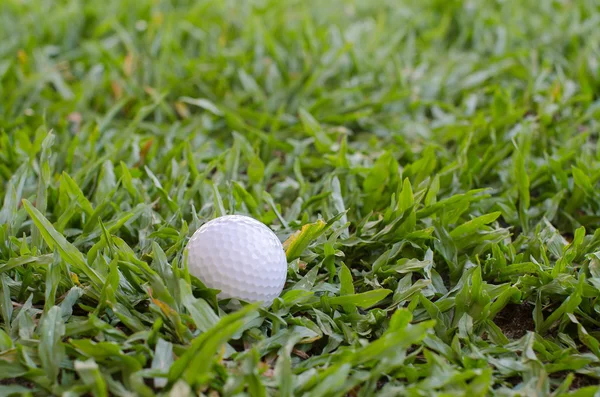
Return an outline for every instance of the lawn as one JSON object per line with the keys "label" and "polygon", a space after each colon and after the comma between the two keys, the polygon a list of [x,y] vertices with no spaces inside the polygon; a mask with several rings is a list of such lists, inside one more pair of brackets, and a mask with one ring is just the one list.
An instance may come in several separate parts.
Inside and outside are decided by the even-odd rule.
{"label": "lawn", "polygon": [[[3,0],[0,7],[0,396],[267,396],[600,396],[600,177],[600,9],[596,1],[446,0],[365,1],[191,0]],[[224,214],[247,214],[267,224],[285,244],[289,268],[284,292],[269,308],[229,305],[189,273],[184,249],[192,233],[208,220]]]}

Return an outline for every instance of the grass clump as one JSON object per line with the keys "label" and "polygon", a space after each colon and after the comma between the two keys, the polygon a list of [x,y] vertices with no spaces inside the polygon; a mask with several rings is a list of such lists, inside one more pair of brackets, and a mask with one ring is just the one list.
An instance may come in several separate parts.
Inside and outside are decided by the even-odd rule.
{"label": "grass clump", "polygon": [[[600,377],[600,238],[598,112],[598,8],[594,2],[444,1],[403,2],[371,1],[206,1],[7,1],[0,6],[0,183],[0,395],[182,396],[187,395],[406,395],[593,396]],[[215,294],[187,273],[183,254],[186,241],[201,224],[217,215],[245,213],[269,225],[286,244],[290,265],[284,294],[267,310],[250,305],[234,312],[218,304]]]}

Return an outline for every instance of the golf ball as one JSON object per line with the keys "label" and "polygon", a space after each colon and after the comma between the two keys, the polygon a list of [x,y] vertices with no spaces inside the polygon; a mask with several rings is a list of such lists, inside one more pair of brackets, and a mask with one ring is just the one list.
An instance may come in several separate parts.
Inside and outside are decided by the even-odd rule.
{"label": "golf ball", "polygon": [[193,235],[187,245],[188,259],[188,266],[190,273],[200,279],[207,287],[220,290],[218,297],[222,299],[235,298],[250,302],[262,302],[266,305],[270,304],[282,291],[287,276],[287,261],[283,247],[277,236],[264,224],[250,217],[238,215],[228,215],[211,220],[199,228]]}

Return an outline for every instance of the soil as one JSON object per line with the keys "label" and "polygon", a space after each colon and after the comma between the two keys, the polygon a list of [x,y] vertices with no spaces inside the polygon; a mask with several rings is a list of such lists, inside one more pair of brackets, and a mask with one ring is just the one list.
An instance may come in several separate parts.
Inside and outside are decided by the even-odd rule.
{"label": "soil", "polygon": [[10,378],[8,379],[4,379],[0,380],[0,385],[19,385],[24,386],[30,388],[35,388],[35,384],[27,380],[20,378]]}
{"label": "soil", "polygon": [[494,320],[495,324],[500,328],[506,337],[512,340],[520,339],[522,337],[529,331],[534,331],[535,325],[533,318],[533,306],[527,303],[521,304],[509,304],[497,314]]}

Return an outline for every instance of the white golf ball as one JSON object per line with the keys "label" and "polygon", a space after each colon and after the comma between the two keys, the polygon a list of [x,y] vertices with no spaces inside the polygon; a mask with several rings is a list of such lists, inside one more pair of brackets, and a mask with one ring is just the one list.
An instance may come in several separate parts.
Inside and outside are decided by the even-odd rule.
{"label": "white golf ball", "polygon": [[282,291],[287,276],[287,262],[285,253],[281,243],[275,234],[264,224],[250,217],[238,215],[229,215],[214,219],[201,226],[193,235],[187,245],[188,257],[188,267],[191,274],[199,278],[207,287],[221,291],[218,296],[220,299],[235,298],[250,302],[262,302],[266,305],[270,304]]}

